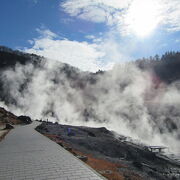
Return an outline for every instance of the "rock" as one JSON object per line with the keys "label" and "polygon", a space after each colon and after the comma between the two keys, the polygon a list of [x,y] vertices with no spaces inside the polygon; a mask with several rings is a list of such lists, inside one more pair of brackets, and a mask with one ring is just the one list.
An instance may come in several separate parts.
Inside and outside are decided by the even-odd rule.
{"label": "rock", "polygon": [[104,127],[100,127],[102,128],[98,128],[101,133],[109,134],[111,132],[109,131]]}
{"label": "rock", "polygon": [[72,151],[72,148],[70,147],[63,147],[68,151]]}
{"label": "rock", "polygon": [[76,157],[85,162],[87,162],[88,158],[87,156],[78,156],[80,155],[76,156]]}
{"label": "rock", "polygon": [[73,151],[72,150],[72,154],[75,156],[77,156],[77,153]]}
{"label": "rock", "polygon": [[133,161],[133,163],[132,164],[136,167],[140,169],[143,167],[142,163],[138,161]]}
{"label": "rock", "polygon": [[3,129],[13,129],[14,127],[10,124],[6,124],[6,127]]}
{"label": "rock", "polygon": [[47,125],[53,125],[53,122],[47,122]]}
{"label": "rock", "polygon": [[43,122],[43,123],[36,127],[35,129],[38,131],[40,131],[44,133],[45,134],[49,132],[49,130],[46,125],[47,124]]}
{"label": "rock", "polygon": [[56,144],[58,144],[62,147],[64,147],[63,143],[59,142]]}
{"label": "rock", "polygon": [[31,118],[28,116],[19,116],[18,119],[24,124],[31,124],[32,122]]}
{"label": "rock", "polygon": [[97,136],[92,132],[88,132],[88,136],[95,137]]}
{"label": "rock", "polygon": [[101,174],[112,174],[112,171],[110,170],[103,170],[98,172]]}

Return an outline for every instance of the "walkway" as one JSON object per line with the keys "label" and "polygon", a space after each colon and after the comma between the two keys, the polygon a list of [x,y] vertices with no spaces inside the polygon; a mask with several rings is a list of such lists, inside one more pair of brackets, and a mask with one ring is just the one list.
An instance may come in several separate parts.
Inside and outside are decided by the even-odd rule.
{"label": "walkway", "polygon": [[30,125],[22,126],[18,126],[10,132],[0,144],[0,180],[50,180],[54,179],[59,180],[100,180],[104,179],[93,170],[86,165],[60,146],[55,143],[33,129],[37,126],[37,123],[35,122]]}

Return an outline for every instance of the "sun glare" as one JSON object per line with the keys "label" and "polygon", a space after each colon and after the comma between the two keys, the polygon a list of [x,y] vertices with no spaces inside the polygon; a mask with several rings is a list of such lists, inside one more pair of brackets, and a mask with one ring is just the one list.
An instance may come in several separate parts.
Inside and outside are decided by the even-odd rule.
{"label": "sun glare", "polygon": [[160,21],[160,14],[159,16],[160,10],[160,6],[158,2],[158,0],[134,0],[130,6],[128,10],[126,15],[125,22],[129,31],[133,33],[138,36],[143,37],[150,35],[157,26]]}

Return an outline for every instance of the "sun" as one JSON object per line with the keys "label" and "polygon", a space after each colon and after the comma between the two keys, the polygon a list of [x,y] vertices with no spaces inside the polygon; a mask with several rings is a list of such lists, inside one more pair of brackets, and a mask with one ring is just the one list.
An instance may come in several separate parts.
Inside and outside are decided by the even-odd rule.
{"label": "sun", "polygon": [[126,13],[125,19],[125,23],[128,30],[129,31],[132,33],[133,33],[138,36],[143,37],[150,35],[155,29],[159,23],[160,21],[160,5],[158,1],[159,0],[133,0],[128,9]]}

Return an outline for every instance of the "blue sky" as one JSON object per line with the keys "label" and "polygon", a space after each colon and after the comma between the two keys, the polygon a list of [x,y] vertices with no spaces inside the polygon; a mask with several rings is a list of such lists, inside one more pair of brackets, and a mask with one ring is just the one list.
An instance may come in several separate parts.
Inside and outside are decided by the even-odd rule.
{"label": "blue sky", "polygon": [[128,61],[143,57],[147,57],[157,54],[162,54],[167,51],[179,51],[180,43],[180,6],[179,0],[14,0],[1,0],[0,5],[0,16],[1,20],[0,37],[0,44],[15,49],[19,49],[27,52],[34,53],[53,59],[68,63],[83,70],[95,71],[99,69],[110,69],[114,64]]}

